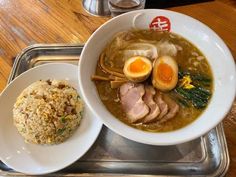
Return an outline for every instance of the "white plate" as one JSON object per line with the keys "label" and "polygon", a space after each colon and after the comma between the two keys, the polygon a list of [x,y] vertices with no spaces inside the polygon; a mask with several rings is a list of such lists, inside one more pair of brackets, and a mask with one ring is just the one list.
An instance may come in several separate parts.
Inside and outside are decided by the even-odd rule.
{"label": "white plate", "polygon": [[102,124],[85,106],[85,112],[80,125],[74,134],[67,140],[65,142],[58,145],[42,145],[26,144],[14,125],[13,126],[12,109],[17,97],[20,94],[22,90],[35,81],[42,79],[63,79],[68,80],[70,84],[78,90],[78,80],[77,76],[78,69],[76,65],[58,63],[56,64],[45,64],[29,70],[22,74],[13,81],[7,87],[2,93],[0,97],[0,110],[1,114],[0,119],[0,158],[5,164],[19,172],[30,174],[44,174],[57,171],[71,164],[81,157],[92,145],[98,136],[102,126]]}

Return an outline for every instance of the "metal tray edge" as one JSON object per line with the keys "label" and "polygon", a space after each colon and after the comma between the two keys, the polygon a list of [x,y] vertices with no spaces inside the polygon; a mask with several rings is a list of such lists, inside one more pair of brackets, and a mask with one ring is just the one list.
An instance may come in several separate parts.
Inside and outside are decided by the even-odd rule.
{"label": "metal tray edge", "polygon": [[224,152],[224,157],[221,157],[225,159],[225,166],[221,172],[221,176],[224,177],[226,174],[229,168],[230,162],[228,147],[227,142],[224,131],[223,123],[221,122],[216,128],[218,136],[219,136],[219,131],[224,132],[220,134],[221,136],[221,138],[219,138],[221,142],[221,145],[223,145],[222,147],[225,153]]}
{"label": "metal tray edge", "polygon": [[7,84],[9,84],[12,80],[14,78],[12,78],[15,70],[17,66],[18,65],[20,60],[24,54],[31,50],[35,48],[47,48],[64,47],[70,47],[68,48],[75,47],[81,47],[81,48],[85,45],[81,43],[82,44],[62,44],[64,43],[58,44],[58,43],[56,44],[35,44],[28,46],[21,51],[15,58],[15,60],[12,67],[10,74],[8,78]]}

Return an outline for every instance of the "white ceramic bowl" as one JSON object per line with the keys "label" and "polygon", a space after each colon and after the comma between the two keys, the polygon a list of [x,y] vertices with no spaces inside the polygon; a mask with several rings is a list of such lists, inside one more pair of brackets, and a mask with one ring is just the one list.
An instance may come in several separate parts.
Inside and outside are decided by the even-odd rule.
{"label": "white ceramic bowl", "polygon": [[95,141],[101,129],[102,125],[101,121],[95,118],[86,106],[84,115],[80,125],[78,128],[69,139],[62,143],[57,145],[43,145],[29,144],[25,143],[23,137],[18,132],[16,128],[13,124],[12,112],[14,103],[15,103],[16,99],[22,91],[24,89],[32,83],[41,79],[47,80],[48,79],[66,79],[74,88],[78,89],[78,81],[77,74],[78,70],[77,66],[70,64],[55,63],[53,64],[45,64],[29,70],[17,77],[14,81],[10,83],[2,93],[0,97],[0,110],[1,114],[0,119],[0,160],[10,167],[20,172],[30,174],[44,174],[57,171],[69,165],[74,162],[84,154],[85,154]]}
{"label": "white ceramic bowl", "polygon": [[[146,144],[159,145],[171,145],[186,142],[201,136],[206,133],[220,123],[229,110],[234,100],[236,89],[236,79],[235,64],[232,56],[228,48],[218,35],[205,25],[198,21],[188,16],[175,12],[164,10],[156,10],[145,10],[135,11],[115,17],[103,25],[95,31],[86,44],[83,50],[79,64],[79,79],[82,96],[85,101],[94,114],[102,120],[105,125],[115,132],[129,139]],[[179,34],[191,42],[201,50],[206,57],[212,69],[214,77],[214,86],[213,95],[207,108],[201,116],[192,123],[185,127],[175,131],[163,133],[154,133],[142,131],[131,127],[123,123],[113,116],[105,107],[99,98],[95,85],[90,79],[91,75],[95,73],[95,70],[98,59],[101,52],[105,46],[112,38],[118,32],[130,29],[135,26],[136,28],[143,29],[148,29],[150,24],[156,16],[163,16],[169,19],[171,27],[169,31]]]}

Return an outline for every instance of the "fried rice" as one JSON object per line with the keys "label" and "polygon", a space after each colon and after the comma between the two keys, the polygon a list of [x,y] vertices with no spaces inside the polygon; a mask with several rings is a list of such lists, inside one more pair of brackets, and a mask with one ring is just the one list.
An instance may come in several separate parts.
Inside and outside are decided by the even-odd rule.
{"label": "fried rice", "polygon": [[14,124],[19,132],[24,138],[26,142],[30,143],[41,144],[56,144],[60,143],[64,141],[71,136],[76,129],[79,125],[82,117],[83,108],[83,104],[77,92],[67,81],[63,80],[41,80],[33,83],[25,89],[23,91],[18,97],[14,105],[13,112],[13,120]]}

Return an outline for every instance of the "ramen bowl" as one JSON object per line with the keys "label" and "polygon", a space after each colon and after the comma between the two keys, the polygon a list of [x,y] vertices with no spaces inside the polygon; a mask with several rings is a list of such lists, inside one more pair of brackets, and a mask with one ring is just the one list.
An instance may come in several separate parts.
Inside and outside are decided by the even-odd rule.
{"label": "ramen bowl", "polygon": [[[154,145],[172,145],[182,143],[195,139],[205,134],[220,123],[229,111],[234,100],[236,89],[236,77],[235,64],[232,56],[226,45],[218,35],[208,27],[197,20],[182,14],[166,10],[160,10],[154,9],[152,10],[142,10],[130,12],[116,17],[108,21],[94,32],[87,42],[82,52],[79,64],[79,80],[82,97],[88,106],[94,114],[101,119],[106,126],[118,134],[131,140],[142,143]],[[212,97],[205,111],[192,123],[180,129],[174,131],[159,133],[143,131],[127,125],[111,114],[105,107],[100,99],[95,85],[93,81],[91,81],[91,76],[95,73],[97,62],[101,53],[105,47],[112,39],[115,34],[122,31],[128,30],[133,28],[140,29],[167,30],[183,37],[196,46],[204,55],[207,59],[212,71],[214,80]]]}

